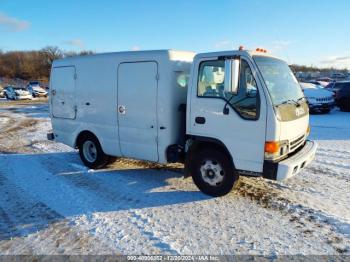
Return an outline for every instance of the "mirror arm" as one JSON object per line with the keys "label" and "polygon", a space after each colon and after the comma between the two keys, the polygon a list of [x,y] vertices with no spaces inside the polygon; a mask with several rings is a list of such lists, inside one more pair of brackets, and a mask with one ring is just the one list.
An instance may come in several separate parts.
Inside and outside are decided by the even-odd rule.
{"label": "mirror arm", "polygon": [[223,113],[224,115],[228,115],[229,114],[229,110],[228,105],[234,96],[235,95],[231,95],[231,97],[227,100],[226,101],[226,102],[223,109]]}

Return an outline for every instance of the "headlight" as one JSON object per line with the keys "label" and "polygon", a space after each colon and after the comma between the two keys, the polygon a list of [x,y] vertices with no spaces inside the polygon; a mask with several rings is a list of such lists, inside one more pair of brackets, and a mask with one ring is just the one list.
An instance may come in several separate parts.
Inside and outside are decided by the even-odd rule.
{"label": "headlight", "polygon": [[288,141],[286,140],[282,141],[266,141],[265,144],[265,159],[269,160],[276,159],[288,153]]}

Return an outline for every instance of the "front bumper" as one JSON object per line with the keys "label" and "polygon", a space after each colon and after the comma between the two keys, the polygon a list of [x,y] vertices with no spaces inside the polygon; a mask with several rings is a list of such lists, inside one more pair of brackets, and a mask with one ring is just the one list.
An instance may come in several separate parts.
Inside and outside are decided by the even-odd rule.
{"label": "front bumper", "polygon": [[317,148],[317,143],[313,141],[308,140],[302,148],[296,153],[286,159],[276,163],[269,161],[265,161],[264,164],[263,177],[274,180],[284,180],[293,176],[300,172],[306,166],[314,159]]}
{"label": "front bumper", "polygon": [[21,100],[25,100],[27,99],[31,100],[32,98],[32,96],[30,95],[18,95],[17,94],[16,99]]}
{"label": "front bumper", "polygon": [[47,139],[51,141],[54,141],[55,138],[54,133],[47,133]]}
{"label": "front bumper", "polygon": [[335,103],[333,102],[329,103],[321,103],[309,104],[310,111],[311,110],[320,110],[324,109],[325,110],[334,108]]}
{"label": "front bumper", "polygon": [[47,93],[35,93],[33,94],[37,97],[46,97],[47,95]]}

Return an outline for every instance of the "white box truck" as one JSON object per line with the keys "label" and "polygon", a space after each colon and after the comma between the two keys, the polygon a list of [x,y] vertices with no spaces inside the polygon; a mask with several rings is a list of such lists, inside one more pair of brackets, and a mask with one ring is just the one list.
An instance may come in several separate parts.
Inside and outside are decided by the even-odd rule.
{"label": "white box truck", "polygon": [[190,52],[169,50],[121,52],[69,58],[54,61],[51,72],[50,86],[51,94],[49,103],[53,130],[47,137],[78,149],[82,162],[89,168],[101,168],[117,157],[131,158],[161,163],[182,162],[185,168],[185,176],[192,176],[194,182],[202,192],[214,196],[226,195],[237,183],[239,175],[254,176],[261,176],[268,179],[283,180],[296,174],[311,162],[315,155],[317,144],[307,139],[309,132],[309,111],[306,100],[298,83],[286,62],[270,55],[261,49],[247,51],[241,50],[196,54]]}

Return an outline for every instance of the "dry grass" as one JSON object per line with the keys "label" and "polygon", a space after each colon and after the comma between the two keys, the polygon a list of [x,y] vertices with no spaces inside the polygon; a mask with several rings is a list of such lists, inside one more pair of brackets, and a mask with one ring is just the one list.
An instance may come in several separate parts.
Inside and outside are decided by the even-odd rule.
{"label": "dry grass", "polygon": [[39,104],[48,103],[48,98],[37,98],[34,100],[14,100],[16,101],[10,100],[0,100],[0,108],[2,107],[6,107],[15,105],[18,106],[18,105],[21,106],[21,105],[25,106],[29,104]]}

